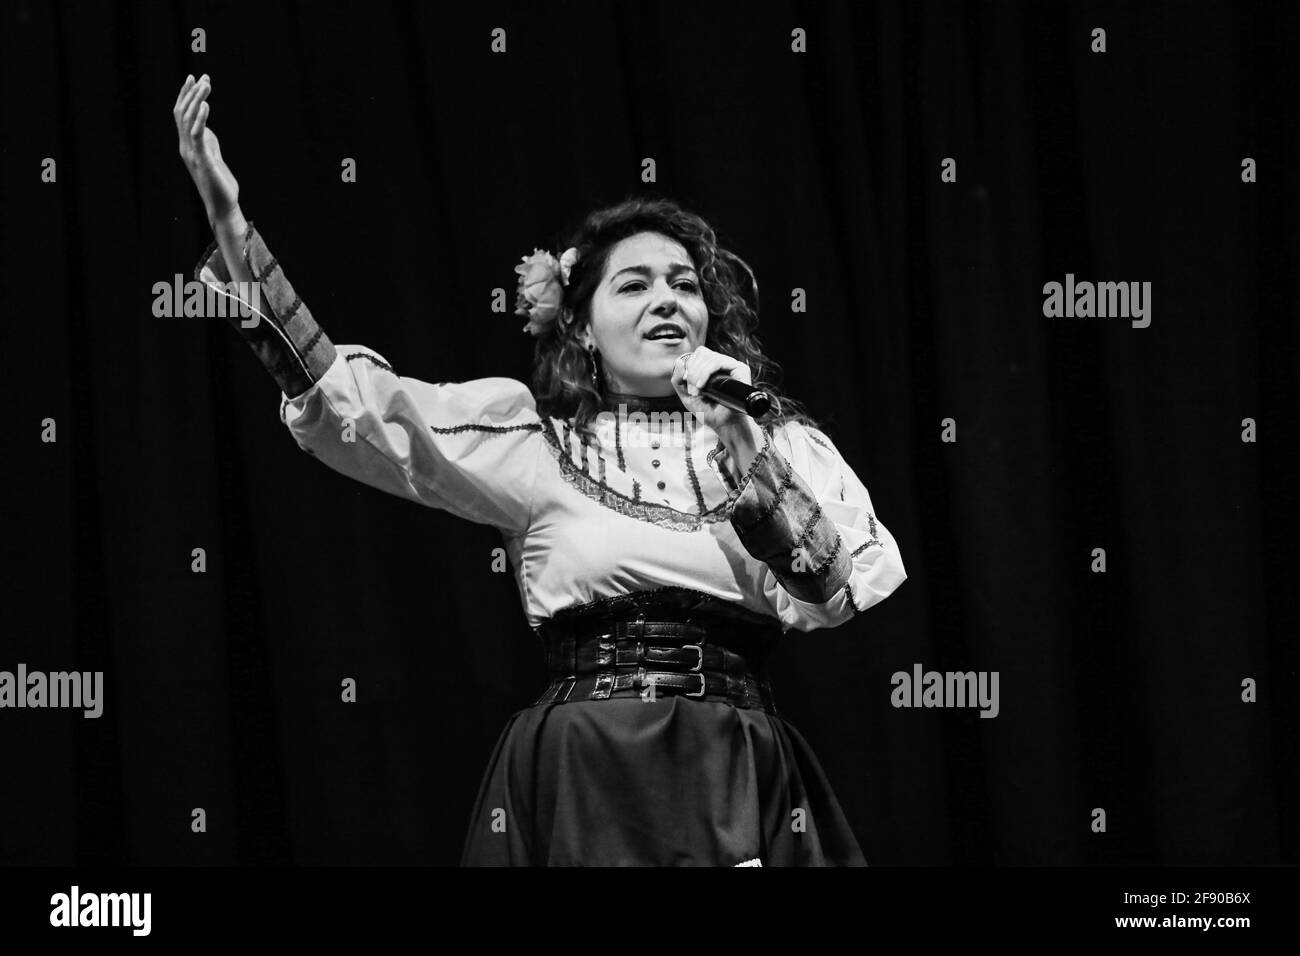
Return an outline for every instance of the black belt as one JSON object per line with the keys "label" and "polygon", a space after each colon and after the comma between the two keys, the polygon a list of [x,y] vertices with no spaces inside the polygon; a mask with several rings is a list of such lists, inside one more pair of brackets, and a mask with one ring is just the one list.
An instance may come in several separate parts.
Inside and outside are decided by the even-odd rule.
{"label": "black belt", "polygon": [[763,662],[780,633],[779,624],[756,628],[731,621],[674,621],[652,620],[641,614],[634,620],[612,620],[607,617],[565,621],[554,618],[537,628],[546,648],[550,682],[534,705],[638,696],[647,701],[661,694],[728,702],[736,706],[777,713]]}

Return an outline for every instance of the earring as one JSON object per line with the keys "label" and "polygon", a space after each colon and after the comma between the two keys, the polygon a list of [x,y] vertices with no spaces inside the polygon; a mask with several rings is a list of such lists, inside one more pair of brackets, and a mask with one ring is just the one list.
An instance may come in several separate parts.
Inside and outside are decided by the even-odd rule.
{"label": "earring", "polygon": [[592,365],[592,369],[591,376],[593,389],[599,392],[600,390],[597,369],[597,353],[594,345],[588,345],[588,350]]}

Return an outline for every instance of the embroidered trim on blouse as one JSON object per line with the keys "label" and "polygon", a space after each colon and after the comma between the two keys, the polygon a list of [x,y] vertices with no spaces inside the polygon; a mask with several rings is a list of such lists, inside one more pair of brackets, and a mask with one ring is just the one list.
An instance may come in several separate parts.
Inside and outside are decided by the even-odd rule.
{"label": "embroidered trim on blouse", "polygon": [[729,497],[734,496],[737,488],[735,481],[725,466],[717,463],[716,458],[720,455],[727,455],[727,449],[720,440],[715,448],[710,451],[705,458],[707,462],[723,484],[728,493]]}
{"label": "embroidered trim on blouse", "polygon": [[260,276],[257,276],[258,281],[262,281],[280,267],[278,260],[275,256],[272,256],[270,260],[265,266],[263,271]]}
{"label": "embroidered trim on blouse", "polygon": [[323,334],[323,328],[318,326],[315,334],[310,337],[303,347],[303,353],[309,353]]}
{"label": "embroidered trim on blouse", "polygon": [[[742,529],[738,527],[738,532],[745,533],[758,527],[768,520],[781,504],[789,490],[794,487],[795,479],[795,472],[787,464],[786,473],[782,482],[778,487],[774,497],[767,507],[763,509],[754,521]],[[755,463],[759,460],[756,456]]]}
{"label": "embroidered trim on blouse", "polygon": [[[578,466],[583,475],[591,475],[588,451],[588,442],[581,436],[579,436],[579,459]],[[571,447],[572,436],[576,431],[566,427],[566,449]],[[567,427],[571,423],[566,422]]]}
{"label": "embroidered trim on blouse", "polygon": [[449,427],[430,426],[432,431],[442,434],[451,434],[474,430],[496,433],[502,433],[514,431],[544,431],[544,426],[540,423],[528,423],[507,426],[489,425],[468,423]]}
{"label": "embroidered trim on blouse", "polygon": [[[820,576],[826,573],[842,549],[843,545],[843,537],[837,534],[835,547],[834,545],[825,561],[818,568],[814,569],[810,572],[816,576]],[[810,530],[814,523],[810,522],[809,526]]]}
{"label": "embroidered trim on blouse", "polygon": [[[302,307],[303,303],[301,296],[295,292],[295,296],[286,312],[286,316],[281,322],[281,326],[287,326]],[[302,350],[305,354],[307,350]]]}
{"label": "embroidered trim on blouse", "polygon": [[867,510],[867,531],[871,533],[871,539],[853,549],[853,553],[848,557],[856,558],[872,545],[880,545],[883,549],[885,544],[876,533],[876,516]]}
{"label": "embroidered trim on blouse", "polygon": [[684,441],[684,451],[687,470],[697,501],[697,505],[701,515],[707,510],[700,484],[693,465],[692,456],[692,447],[693,427],[688,426],[685,430]]}
{"label": "embroidered trim on blouse", "polygon": [[820,439],[809,429],[805,428],[805,430],[809,438],[815,442],[835,454],[835,449]]}
{"label": "embroidered trim on blouse", "polygon": [[357,352],[344,356],[345,361],[349,361],[360,358],[365,359],[391,373],[396,374],[391,366],[374,355],[362,352]]}
{"label": "embroidered trim on blouse", "polygon": [[864,550],[874,544],[879,546],[884,547],[883,543],[878,539],[877,532],[877,524],[873,515],[868,512],[867,516],[871,538],[869,540],[852,551],[851,556],[855,557]]}
{"label": "embroidered trim on blouse", "polygon": [[733,500],[739,498],[750,482],[755,471],[762,461],[764,455],[768,453],[772,446],[771,436],[766,429],[763,429],[764,437],[764,444],[755,455],[732,496]]}
{"label": "embroidered trim on blouse", "polygon": [[542,425],[517,427],[539,427],[561,468],[562,475],[567,482],[590,499],[620,514],[675,531],[690,532],[699,530],[704,523],[727,520],[730,516],[730,499],[725,500],[711,510],[696,515],[640,499],[641,487],[639,481],[633,479],[634,497],[630,498],[580,469],[573,460],[571,450],[563,447],[554,423],[567,424],[567,420],[553,418],[551,428]]}
{"label": "embroidered trim on blouse", "polygon": [[[819,502],[805,525],[803,531],[796,540],[793,550],[805,550],[804,545],[809,536],[817,529],[818,522],[822,515],[822,508]],[[844,541],[843,536],[837,533],[835,544],[824,561],[817,567],[808,572],[819,577],[827,572],[843,547]]]}

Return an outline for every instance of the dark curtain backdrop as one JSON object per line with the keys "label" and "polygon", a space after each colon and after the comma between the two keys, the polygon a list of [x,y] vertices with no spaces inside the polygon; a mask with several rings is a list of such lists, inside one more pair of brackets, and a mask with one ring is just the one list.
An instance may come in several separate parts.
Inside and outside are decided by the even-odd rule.
{"label": "dark curtain backdrop", "polygon": [[[455,864],[490,749],[507,718],[541,690],[543,663],[511,576],[490,570],[499,534],[345,480],[299,450],[278,420],[279,392],[235,332],[217,320],[154,318],[152,284],[190,273],[212,234],[179,154],[171,109],[186,72],[213,76],[210,123],[241,186],[241,205],[333,341],[368,345],[426,382],[530,374],[533,346],[518,317],[490,311],[494,287],[514,298],[514,265],[537,245],[553,250],[588,210],[633,194],[667,195],[705,216],[758,273],[764,346],[861,477],[899,544],[910,578],[893,596],[841,628],[789,636],[778,659],[778,701],[815,748],[872,865],[1297,863],[1295,414],[1299,21],[1291,3],[779,4],[716,9],[690,4],[49,4],[6,2],[0,32],[6,453],[1,669],[105,671],[106,712],[0,710],[0,864]],[[1001,715],[891,707],[891,673],[925,669],[999,671]],[[1152,282],[1152,320],[1044,318],[1043,284],[1069,274],[1088,281]],[[357,704],[339,702],[342,678],[359,681]],[[492,28],[507,29],[507,53],[490,53]],[[1107,53],[1090,53],[1092,28],[1106,28]],[[794,287],[807,290],[808,314],[790,312]],[[794,27],[807,30],[808,53],[789,51]],[[357,160],[358,182],[340,182],[342,158]],[[1241,182],[1242,158],[1257,160],[1258,183]],[[640,181],[642,158],[657,160],[657,183]],[[193,548],[207,549],[208,572],[191,572]],[[940,181],[943,158],[957,160],[957,183]],[[207,811],[207,833],[190,832],[193,808]],[[40,182],[43,158],[57,160],[57,182]],[[206,30],[207,53],[190,52],[193,28]],[[57,420],[57,442],[40,441],[42,419]],[[1107,573],[1092,573],[1092,549],[1106,549]],[[957,443],[940,441],[943,419],[956,420]],[[1258,702],[1241,701],[1243,679],[1258,682]],[[1257,422],[1258,442],[1241,441],[1243,418]],[[1095,807],[1107,811],[1107,832],[1090,830]]]}

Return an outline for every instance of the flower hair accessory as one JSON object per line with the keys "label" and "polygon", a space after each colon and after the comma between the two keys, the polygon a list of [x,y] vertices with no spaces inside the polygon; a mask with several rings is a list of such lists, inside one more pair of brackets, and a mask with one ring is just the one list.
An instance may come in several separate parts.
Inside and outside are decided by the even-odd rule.
{"label": "flower hair accessory", "polygon": [[527,317],[529,321],[522,330],[537,337],[547,334],[561,314],[565,287],[569,285],[569,276],[578,256],[576,247],[569,247],[558,260],[549,252],[535,247],[533,255],[522,257],[521,264],[515,266],[515,271],[519,276],[515,314]]}

